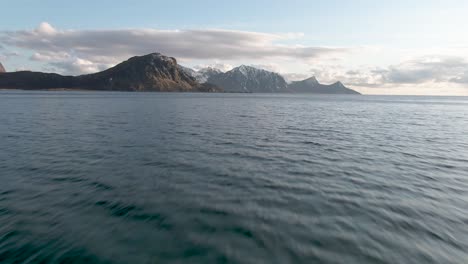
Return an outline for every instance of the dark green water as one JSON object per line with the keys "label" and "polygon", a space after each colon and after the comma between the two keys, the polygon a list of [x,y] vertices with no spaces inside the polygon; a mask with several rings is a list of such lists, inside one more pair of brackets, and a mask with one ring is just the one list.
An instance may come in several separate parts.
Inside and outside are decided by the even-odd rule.
{"label": "dark green water", "polygon": [[468,263],[468,98],[429,97],[210,94],[113,93],[99,92],[5,92],[0,92],[0,263],[315,263]]}

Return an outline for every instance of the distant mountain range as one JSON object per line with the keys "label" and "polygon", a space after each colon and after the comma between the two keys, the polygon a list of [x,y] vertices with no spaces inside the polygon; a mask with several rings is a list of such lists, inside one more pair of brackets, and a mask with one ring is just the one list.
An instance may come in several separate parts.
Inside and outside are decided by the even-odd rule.
{"label": "distant mountain range", "polygon": [[98,73],[76,76],[64,76],[58,74],[26,71],[6,72],[0,63],[0,89],[21,89],[30,90],[53,89],[74,89],[120,91],[153,91],[176,92],[224,92],[261,93],[312,93],[335,94],[360,94],[346,87],[340,82],[329,85],[320,84],[314,77],[301,81],[288,84],[282,76],[276,73],[243,65],[226,72],[213,68],[206,68],[196,71],[178,64],[175,58],[165,56],[158,53],[153,53],[146,55],[133,57],[113,67]]}
{"label": "distant mountain range", "polygon": [[305,93],[328,94],[360,94],[353,90],[346,87],[339,81],[328,85],[320,84],[314,76],[305,80],[292,82],[288,87],[291,92],[298,93]]}
{"label": "distant mountain range", "polygon": [[296,81],[288,84],[282,76],[276,73],[243,65],[224,73],[216,69],[211,68],[207,68],[196,71],[192,69],[181,66],[181,69],[195,78],[200,82],[212,83],[222,88],[225,92],[261,93],[276,93],[280,92],[299,93],[334,94],[359,94],[359,93],[346,87],[340,81],[328,85],[320,84],[314,76],[310,78],[302,81]]}

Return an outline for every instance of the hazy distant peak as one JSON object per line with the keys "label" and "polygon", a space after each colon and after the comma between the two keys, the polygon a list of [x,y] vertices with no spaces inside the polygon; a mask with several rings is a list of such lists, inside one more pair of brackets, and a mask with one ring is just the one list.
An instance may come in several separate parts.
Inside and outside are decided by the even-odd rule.
{"label": "hazy distant peak", "polygon": [[291,83],[288,88],[290,92],[305,93],[331,94],[360,94],[353,90],[348,88],[339,81],[332,84],[327,85],[319,83],[315,77],[313,77],[300,81],[296,81]]}
{"label": "hazy distant peak", "polygon": [[6,71],[2,64],[0,62],[0,73],[6,72]]}
{"label": "hazy distant peak", "polygon": [[332,84],[332,85],[340,87],[345,87],[343,83],[340,81],[338,81]]}
{"label": "hazy distant peak", "polygon": [[319,83],[315,76],[313,76],[305,80],[304,81],[311,84],[319,84]]}

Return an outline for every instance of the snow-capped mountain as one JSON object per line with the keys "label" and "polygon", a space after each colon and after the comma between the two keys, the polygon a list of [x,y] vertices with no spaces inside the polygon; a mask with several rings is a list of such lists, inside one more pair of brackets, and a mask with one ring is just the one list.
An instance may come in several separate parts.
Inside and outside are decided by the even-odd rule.
{"label": "snow-capped mountain", "polygon": [[214,75],[207,79],[207,83],[212,83],[221,87],[227,92],[245,92],[254,93],[277,92],[286,92],[287,88],[287,84],[284,78],[279,74],[256,68],[250,66],[242,65],[231,70],[225,73],[221,73]]}
{"label": "snow-capped mountain", "polygon": [[220,74],[222,74],[222,71],[218,69],[210,67],[206,67],[208,68],[204,68],[197,71],[195,76],[194,76],[197,80],[198,82],[203,83],[207,82],[207,80],[213,76]]}
{"label": "snow-capped mountain", "polygon": [[187,74],[195,78],[196,71],[188,67],[183,66],[179,64],[177,65],[180,71],[182,71]]}
{"label": "snow-capped mountain", "polygon": [[196,79],[199,83],[205,83],[211,77],[218,74],[222,73],[222,71],[218,69],[210,67],[203,68],[199,70],[195,70],[181,65],[179,65],[180,69]]}

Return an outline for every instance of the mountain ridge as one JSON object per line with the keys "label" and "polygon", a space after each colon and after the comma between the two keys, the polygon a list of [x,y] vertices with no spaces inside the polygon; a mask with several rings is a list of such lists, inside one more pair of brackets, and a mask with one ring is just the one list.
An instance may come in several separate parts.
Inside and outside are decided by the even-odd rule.
{"label": "mountain ridge", "polygon": [[24,89],[29,90],[52,89],[73,89],[96,90],[119,91],[148,91],[171,92],[218,92],[222,89],[213,85],[202,84],[179,68],[176,59],[171,57],[165,56],[159,53],[151,53],[146,55],[132,57],[106,70],[99,72],[90,74],[75,76],[66,76],[54,73],[48,73],[25,71],[2,73],[0,76],[0,88],[9,89]]}
{"label": "mountain ridge", "polygon": [[168,92],[229,92],[252,93],[313,93],[336,94],[360,94],[355,91],[346,87],[340,81],[327,85],[321,84],[314,76],[304,80],[287,83],[284,77],[277,73],[247,65],[241,65],[226,72],[210,67],[200,69],[196,71],[192,69],[178,64],[175,58],[166,56],[159,53],[152,53],[145,55],[132,57],[104,71],[85,75],[69,76],[53,73],[33,72],[29,71],[3,72],[0,76],[0,89],[21,89],[30,90],[53,89],[72,89],[118,91],[145,91]]}
{"label": "mountain ridge", "polygon": [[326,94],[361,94],[354,90],[348,88],[343,84],[339,81],[331,84],[321,84],[314,76],[307,79],[300,81],[295,81],[289,84],[288,88],[291,92],[296,93],[305,93]]}
{"label": "mountain ridge", "polygon": [[212,76],[206,81],[222,87],[227,92],[241,92],[254,93],[277,92],[285,92],[287,89],[287,84],[284,78],[279,74],[250,66],[242,65],[232,69],[229,71]]}

